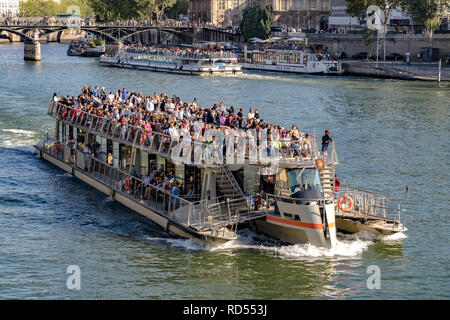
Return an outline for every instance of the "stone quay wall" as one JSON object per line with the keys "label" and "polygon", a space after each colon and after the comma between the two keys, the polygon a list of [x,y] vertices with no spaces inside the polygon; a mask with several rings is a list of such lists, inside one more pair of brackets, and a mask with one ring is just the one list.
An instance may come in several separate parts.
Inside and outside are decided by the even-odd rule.
{"label": "stone quay wall", "polygon": [[[374,35],[371,42],[368,47],[360,34],[304,34],[308,39],[308,43],[313,44],[322,44],[334,51],[338,51],[343,50],[349,58],[350,57],[357,52],[368,52],[375,56],[377,46],[376,35]],[[395,35],[386,35],[386,54],[393,53],[398,53],[403,55],[407,52],[411,52],[411,59],[415,60],[422,47],[429,47],[429,39],[427,35],[423,34],[413,35],[395,34]],[[441,57],[450,54],[450,34],[435,34],[433,38],[433,47],[441,49],[439,53]],[[380,39],[381,43],[379,46],[379,57],[383,57],[383,42],[381,37]]]}

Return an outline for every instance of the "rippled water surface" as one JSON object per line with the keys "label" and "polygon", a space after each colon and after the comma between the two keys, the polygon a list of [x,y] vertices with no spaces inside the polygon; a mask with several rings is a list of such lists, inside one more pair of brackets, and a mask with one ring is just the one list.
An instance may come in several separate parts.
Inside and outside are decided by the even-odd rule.
{"label": "rippled water surface", "polygon": [[[66,45],[42,44],[42,63],[23,62],[23,44],[0,44],[0,298],[87,299],[131,298],[162,299],[303,299],[307,298],[422,299],[450,298],[449,283],[449,149],[448,145],[450,94],[449,86],[431,83],[352,78],[293,76],[281,74],[252,73],[237,77],[197,77],[99,67],[96,60],[65,56]],[[32,147],[54,123],[45,115],[52,93],[76,95],[84,84],[104,86],[110,91],[125,87],[133,91],[175,93],[190,102],[196,96],[202,106],[222,101],[235,107],[258,108],[265,120],[286,125],[295,123],[305,131],[318,135],[329,128],[337,145],[340,162],[337,173],[342,182],[382,192],[396,199],[405,199],[405,185],[409,186],[409,199],[402,205],[407,211],[407,234],[379,240],[366,234],[351,236],[340,235],[338,247],[330,251],[305,245],[287,246],[243,229],[237,241],[218,247],[205,247],[193,241],[167,237],[158,227],[69,175],[34,156]],[[81,269],[81,291],[71,291],[66,288],[67,265],[79,265]],[[381,271],[381,290],[367,289],[367,268],[377,264]]]}

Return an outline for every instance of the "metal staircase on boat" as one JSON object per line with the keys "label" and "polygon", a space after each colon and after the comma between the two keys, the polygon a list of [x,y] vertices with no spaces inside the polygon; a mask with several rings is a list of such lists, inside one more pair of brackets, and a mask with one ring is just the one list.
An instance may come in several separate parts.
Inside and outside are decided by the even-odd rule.
{"label": "metal staircase on boat", "polygon": [[329,162],[328,164],[324,166],[322,170],[320,170],[320,175],[323,191],[326,200],[327,199],[334,199],[335,189],[335,179],[334,166],[332,162]]}

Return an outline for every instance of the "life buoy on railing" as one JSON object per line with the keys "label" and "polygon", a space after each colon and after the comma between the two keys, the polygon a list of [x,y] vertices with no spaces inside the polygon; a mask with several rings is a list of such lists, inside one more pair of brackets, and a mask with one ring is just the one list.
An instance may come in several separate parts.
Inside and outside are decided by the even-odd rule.
{"label": "life buoy on railing", "polygon": [[145,136],[143,133],[140,138],[140,142],[139,140],[141,146],[142,145],[143,145],[145,141]]}
{"label": "life buoy on railing", "polygon": [[58,153],[59,152],[60,144],[59,142],[56,142],[55,147],[55,152]]}
{"label": "life buoy on railing", "polygon": [[353,207],[353,199],[348,196],[343,196],[339,199],[338,204],[338,208],[342,211],[346,212],[350,211]]}
{"label": "life buoy on railing", "polygon": [[128,191],[130,187],[130,181],[129,176],[126,176],[124,186],[125,190],[126,190]]}
{"label": "life buoy on railing", "polygon": [[324,165],[323,161],[319,159],[319,160],[316,161],[315,166],[316,169],[323,169]]}

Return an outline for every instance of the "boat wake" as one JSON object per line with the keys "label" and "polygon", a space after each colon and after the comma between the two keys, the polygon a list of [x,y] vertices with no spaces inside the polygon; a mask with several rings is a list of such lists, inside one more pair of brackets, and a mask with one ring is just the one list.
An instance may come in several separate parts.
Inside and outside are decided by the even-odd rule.
{"label": "boat wake", "polygon": [[249,230],[243,230],[238,233],[238,239],[223,244],[216,244],[206,243],[199,240],[193,239],[155,238],[148,238],[147,240],[164,242],[173,247],[183,248],[187,250],[203,250],[213,252],[217,252],[246,249],[255,250],[281,258],[294,259],[334,258],[345,258],[356,257],[362,254],[371,245],[376,241],[394,241],[406,238],[405,234],[399,233],[389,236],[377,236],[367,232],[362,232],[350,235],[338,234],[338,244],[333,248],[329,249],[317,247],[310,244],[305,244],[289,245],[279,241],[255,233]]}
{"label": "boat wake", "polygon": [[2,135],[1,133],[1,138],[0,147],[11,148],[29,146],[36,142],[36,138],[39,132],[29,130],[15,129],[1,129]]}

